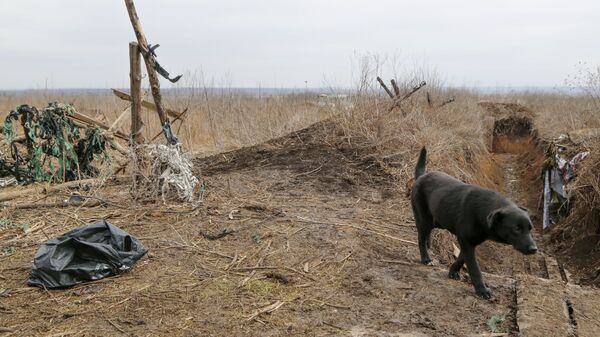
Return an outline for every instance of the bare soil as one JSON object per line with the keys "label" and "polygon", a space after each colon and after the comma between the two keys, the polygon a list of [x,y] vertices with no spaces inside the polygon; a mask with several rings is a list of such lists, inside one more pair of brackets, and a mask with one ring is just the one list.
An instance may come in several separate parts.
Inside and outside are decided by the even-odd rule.
{"label": "bare soil", "polygon": [[[517,336],[519,318],[516,273],[547,279],[551,276],[544,255],[525,258],[504,245],[486,244],[477,250],[487,283],[497,298],[492,302],[477,298],[465,272],[462,281],[447,279],[447,269],[452,260],[452,236],[440,231],[434,233],[433,256],[439,261],[437,266],[420,266],[413,219],[402,183],[373,156],[374,148],[356,146],[359,142],[343,138],[343,134],[332,122],[324,122],[257,146],[194,160],[208,191],[200,208],[192,209],[177,205],[133,202],[127,186],[108,186],[99,193],[111,203],[103,207],[72,209],[7,209],[4,216],[16,223],[27,222],[31,227],[26,235],[19,226],[4,226],[0,235],[0,336],[405,336],[484,336],[491,331],[486,323],[493,317],[504,317],[497,330]],[[150,251],[131,271],[123,275],[63,290],[46,290],[27,287],[25,283],[37,246],[46,239],[98,218],[104,218],[141,239]],[[528,206],[536,219],[537,188],[527,181],[536,175],[538,163],[524,160],[528,154],[522,151],[518,153],[497,153],[491,159],[490,172],[504,172],[502,176],[486,177],[489,182],[497,181],[507,195]],[[208,240],[205,234],[216,234],[230,229],[234,233],[217,240]]]}

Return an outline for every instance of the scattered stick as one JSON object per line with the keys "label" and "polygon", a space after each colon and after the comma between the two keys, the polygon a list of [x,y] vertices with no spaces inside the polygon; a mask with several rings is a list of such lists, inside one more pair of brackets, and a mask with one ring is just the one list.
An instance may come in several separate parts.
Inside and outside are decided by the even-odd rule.
{"label": "scattered stick", "polygon": [[413,245],[417,245],[417,243],[413,241],[403,239],[383,233],[379,232],[369,229],[350,224],[332,223],[316,221],[298,216],[296,217],[302,221],[302,222],[309,223],[317,225],[331,225],[336,226],[353,228],[359,230],[364,231],[378,235],[384,237]]}
{"label": "scattered stick", "polygon": [[[44,337],[62,337],[70,335],[76,334],[79,332],[77,331],[65,331],[67,332],[63,332],[49,335],[45,335]],[[80,334],[83,331],[79,331]]]}
{"label": "scattered stick", "polygon": [[313,173],[318,172],[322,167],[322,165],[321,165],[315,169],[311,170],[312,171],[304,172],[300,173],[293,176],[295,178],[302,176],[309,175]]}
{"label": "scattered stick", "polygon": [[115,323],[112,321],[108,319],[107,318],[108,323],[109,323],[116,329],[122,333],[125,334],[126,332]]}
{"label": "scattered stick", "polygon": [[286,267],[266,266],[259,266],[255,267],[246,267],[231,269],[234,271],[242,271],[240,272],[246,271],[267,270],[285,270],[293,272],[302,276],[312,281],[316,281],[316,279],[302,272],[290,267]]}
{"label": "scattered stick", "polygon": [[349,331],[349,330],[333,324],[331,323],[330,323],[323,321],[323,324],[339,330],[344,331]]}
{"label": "scattered stick", "polygon": [[381,261],[386,263],[401,264],[401,265],[414,266],[417,264],[409,262],[408,261],[398,260],[390,260],[382,259]]}
{"label": "scattered stick", "polygon": [[247,319],[248,321],[252,320],[256,318],[260,315],[266,313],[271,313],[280,308],[280,307],[285,303],[281,301],[277,301],[272,304],[258,310]]}
{"label": "scattered stick", "polygon": [[175,246],[171,246],[159,247],[153,249],[187,249],[200,251],[204,253],[211,254],[224,258],[226,258],[232,260],[234,259],[234,257],[229,255],[223,254],[218,252],[205,249],[198,247],[192,246],[179,245]]}
{"label": "scattered stick", "polygon": [[340,309],[352,309],[350,308],[352,307],[343,305],[335,304],[331,303],[316,299],[312,298],[307,300],[308,301],[313,301],[319,303],[320,306],[327,306]]}
{"label": "scattered stick", "polygon": [[85,203],[75,203],[62,201],[53,203],[34,203],[18,204],[13,206],[12,208],[17,209],[24,209],[47,208],[59,208],[72,206],[75,207],[95,207],[104,205],[106,204],[98,200],[92,200]]}
{"label": "scattered stick", "polygon": [[440,108],[446,105],[455,101],[455,97],[453,96],[451,97],[445,101],[441,103],[438,107],[439,108]]}
{"label": "scattered stick", "polygon": [[205,238],[208,240],[212,241],[220,239],[228,235],[230,235],[234,233],[234,231],[226,228],[227,229],[224,229],[219,233],[215,235],[212,235],[203,231],[200,231],[200,234]]}
{"label": "scattered stick", "polygon": [[[14,191],[12,192],[0,193],[0,202],[2,202],[34,194],[46,194],[68,188],[76,188],[81,186],[86,185],[96,186],[104,184],[106,181],[103,179],[93,178],[95,179],[88,179],[73,181],[68,182],[44,187],[45,186],[39,186],[22,190]],[[124,182],[130,180],[130,176],[114,176],[107,180],[115,183],[120,182]]]}

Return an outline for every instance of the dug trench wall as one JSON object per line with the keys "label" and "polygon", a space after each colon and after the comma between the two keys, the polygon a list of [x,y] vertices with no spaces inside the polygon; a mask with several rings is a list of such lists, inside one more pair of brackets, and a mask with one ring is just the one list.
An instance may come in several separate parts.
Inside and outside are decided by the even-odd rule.
{"label": "dug trench wall", "polygon": [[[474,181],[469,182],[500,191],[522,206],[528,208],[535,228],[535,236],[542,252],[557,258],[563,278],[575,283],[600,286],[600,141],[591,139],[579,145],[582,150],[590,151],[590,155],[577,170],[577,176],[572,185],[568,217],[546,230],[542,230],[543,184],[543,170],[551,140],[542,138],[535,128],[535,113],[525,107],[516,104],[494,103],[487,102],[480,105],[484,112],[485,142],[488,152],[471,157],[466,150],[465,161],[465,169],[472,173]],[[496,264],[498,257],[493,248],[484,245],[480,248],[482,269],[489,272],[504,273],[504,269]],[[445,264],[452,261],[451,239],[442,233],[434,248]]]}

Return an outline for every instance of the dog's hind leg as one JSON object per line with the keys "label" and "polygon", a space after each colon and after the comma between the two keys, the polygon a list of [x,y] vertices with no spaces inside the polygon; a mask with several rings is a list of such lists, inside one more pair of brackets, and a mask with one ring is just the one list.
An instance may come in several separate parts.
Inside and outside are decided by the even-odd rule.
{"label": "dog's hind leg", "polygon": [[464,264],[465,261],[464,258],[462,251],[461,252],[454,263],[453,263],[449,269],[449,272],[448,277],[451,279],[459,280],[460,278],[460,270]]}
{"label": "dog's hind leg", "polygon": [[418,190],[414,190],[411,199],[411,204],[415,220],[415,223],[418,235],[418,243],[420,254],[422,264],[430,264],[432,260],[429,256],[428,251],[430,243],[430,236],[431,232],[434,227],[434,223],[433,218],[427,209],[423,207],[424,202],[420,202],[421,199],[418,187],[414,187]]}
{"label": "dog's hind leg", "polygon": [[428,264],[432,261],[428,253],[428,248],[430,244],[430,235],[433,228],[433,223],[431,217],[426,215],[419,214],[419,215],[415,217],[418,234],[418,243],[421,259],[421,264]]}

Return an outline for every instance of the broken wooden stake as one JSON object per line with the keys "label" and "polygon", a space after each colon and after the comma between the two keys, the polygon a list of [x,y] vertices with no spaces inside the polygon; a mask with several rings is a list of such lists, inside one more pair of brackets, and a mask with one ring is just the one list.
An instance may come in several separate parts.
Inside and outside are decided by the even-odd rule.
{"label": "broken wooden stake", "polygon": [[380,77],[377,77],[377,80],[379,83],[389,96],[389,97],[393,99],[394,97],[393,93],[392,93]]}
{"label": "broken wooden stake", "polygon": [[396,98],[397,97],[401,96],[400,95],[400,90],[395,80],[393,79],[390,80],[390,81],[394,90]]}

